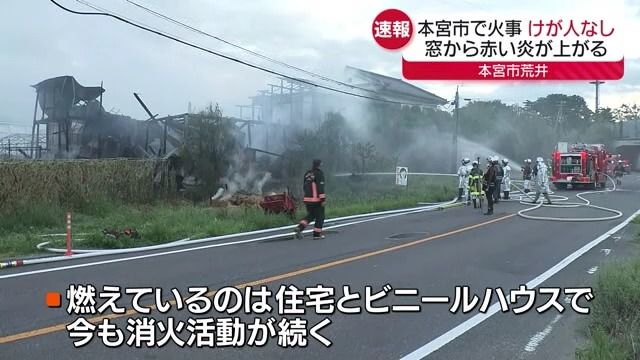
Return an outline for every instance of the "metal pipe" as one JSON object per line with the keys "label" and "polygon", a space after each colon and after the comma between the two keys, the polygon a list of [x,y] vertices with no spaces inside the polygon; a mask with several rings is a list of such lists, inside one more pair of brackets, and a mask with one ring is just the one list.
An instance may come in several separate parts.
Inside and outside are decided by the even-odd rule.
{"label": "metal pipe", "polygon": [[36,126],[37,111],[38,107],[39,95],[39,91],[37,91],[36,102],[35,100],[33,119],[32,131],[31,148],[30,153],[30,157],[33,158],[33,151],[35,138],[34,138]]}
{"label": "metal pipe", "polygon": [[453,133],[452,158],[453,158],[452,165],[452,172],[456,172],[456,167],[458,156],[458,142],[459,120],[459,90],[457,85],[456,89],[456,93],[454,103],[455,101],[455,128]]}

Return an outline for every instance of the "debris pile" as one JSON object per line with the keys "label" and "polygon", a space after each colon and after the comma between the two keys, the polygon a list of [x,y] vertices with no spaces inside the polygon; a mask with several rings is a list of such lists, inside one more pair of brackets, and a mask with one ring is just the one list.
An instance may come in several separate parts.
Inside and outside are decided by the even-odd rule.
{"label": "debris pile", "polygon": [[221,185],[214,194],[211,194],[210,201],[211,206],[218,207],[259,207],[264,198],[263,189],[266,183],[272,179],[271,172],[258,170],[251,151],[245,150],[244,152],[240,152],[234,156],[233,162],[226,175],[220,179]]}
{"label": "debris pile", "polygon": [[219,190],[211,199],[210,204],[214,207],[258,207],[264,196],[242,191],[236,191],[233,195],[224,197],[220,196],[225,192]]}
{"label": "debris pile", "polygon": [[119,239],[122,237],[127,237],[133,239],[140,239],[140,235],[135,229],[127,228],[126,228],[122,231],[120,231],[116,229],[109,229],[105,228],[102,232],[105,236],[114,238],[115,239]]}

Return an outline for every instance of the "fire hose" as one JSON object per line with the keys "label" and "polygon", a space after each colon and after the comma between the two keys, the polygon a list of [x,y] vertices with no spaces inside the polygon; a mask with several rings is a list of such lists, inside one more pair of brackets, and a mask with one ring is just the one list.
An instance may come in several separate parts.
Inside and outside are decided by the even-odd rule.
{"label": "fire hose", "polygon": [[[617,210],[591,204],[584,196],[592,194],[612,192],[616,190],[616,183],[609,175],[604,174],[613,184],[613,188],[595,191],[586,191],[575,195],[584,203],[568,202],[569,198],[565,196],[561,196],[550,192],[549,197],[563,204],[546,205],[543,200],[528,208],[518,211],[517,215],[523,218],[533,220],[561,221],[568,222],[582,222],[614,220],[623,216],[622,212]],[[185,239],[163,244],[134,248],[111,250],[99,249],[73,250],[82,257],[118,254],[162,249],[219,240],[229,239],[274,232],[291,229],[290,225],[276,228],[252,231],[244,233],[211,237],[200,239]],[[336,225],[327,227],[327,229],[347,226],[361,222],[372,221],[388,217],[443,209],[447,207],[459,205],[455,199],[439,203],[419,203],[418,207],[385,211],[327,219],[326,223],[336,223]],[[590,218],[570,218],[543,216],[535,216],[527,214],[543,207],[560,208],[574,208],[585,207],[599,210],[614,214],[610,216]],[[514,187],[519,191],[511,193],[520,197],[515,199],[502,201],[516,201],[523,205],[532,205],[532,202],[525,201],[526,198],[533,200],[530,194],[524,193],[520,187],[514,183]],[[64,260],[79,257],[78,255],[71,257],[59,257],[55,259],[35,259],[25,260],[35,263]],[[64,250],[46,247],[51,242],[43,242],[37,247],[54,252],[60,252]],[[265,237],[261,240],[286,236],[286,234],[275,234]],[[442,175],[455,176],[455,174],[440,174]],[[259,239],[251,239],[254,241]]]}
{"label": "fire hose", "polygon": [[[565,196],[555,195],[553,192],[549,193],[549,197],[561,202],[560,204],[544,204],[543,198],[537,203],[529,208],[518,211],[517,215],[523,218],[531,220],[559,221],[566,222],[581,222],[604,221],[617,219],[623,216],[622,212],[618,210],[592,204],[590,200],[586,199],[584,196],[593,194],[613,192],[616,191],[616,185],[614,180],[608,174],[603,174],[614,184],[612,189],[596,190],[581,192],[575,195],[579,199],[584,203],[572,202],[566,202],[570,199]],[[581,218],[542,216],[538,216],[528,215],[527,213],[534,211],[543,207],[558,208],[576,208],[583,207],[595,209],[614,214],[610,216]],[[523,205],[532,205],[532,201],[526,202],[524,197],[534,200],[529,193],[524,193],[522,189],[514,183],[513,186],[520,191],[520,197],[511,201],[516,201]]]}
{"label": "fire hose", "polygon": [[[157,250],[181,246],[239,238],[270,233],[275,233],[277,234],[265,236],[262,240],[265,240],[292,236],[288,232],[283,234],[278,232],[292,230],[296,225],[288,225],[279,227],[267,229],[196,239],[192,239],[188,238],[162,244],[120,249],[73,249],[75,259],[81,254],[83,257],[105,255],[111,255],[144,251]],[[452,200],[410,208],[383,211],[354,215],[346,216],[325,220],[325,224],[337,224],[328,226],[324,229],[340,228],[369,221],[373,221],[395,216],[405,215],[444,209],[451,206],[456,206],[461,205],[454,199]],[[37,245],[38,249],[56,253],[64,253],[66,249],[49,247],[51,241],[46,241]],[[30,263],[50,262],[53,259],[36,259],[24,260]],[[57,260],[65,260],[71,257],[62,257]],[[309,233],[313,230],[307,230],[303,233]]]}

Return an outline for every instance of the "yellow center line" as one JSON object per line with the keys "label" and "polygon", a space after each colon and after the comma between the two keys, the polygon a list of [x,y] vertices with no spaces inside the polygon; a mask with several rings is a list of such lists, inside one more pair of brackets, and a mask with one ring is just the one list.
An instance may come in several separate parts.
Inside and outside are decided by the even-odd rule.
{"label": "yellow center line", "polygon": [[[349,263],[398,250],[418,245],[433,240],[457,234],[507,219],[515,216],[517,214],[510,214],[480,223],[476,224],[406,243],[382,249],[369,252],[359,255],[345,258],[273,276],[233,286],[239,289],[255,286],[264,285],[273,282],[321,270]],[[67,324],[58,324],[50,326],[15,334],[0,337],[0,344],[17,341],[66,330]],[[99,324],[105,319],[115,319],[132,315],[137,313],[134,309],[130,309],[125,312],[120,314],[111,314],[98,316],[86,319],[93,324]],[[205,294],[206,297],[212,297],[218,291],[214,290]],[[157,305],[153,304],[146,307],[152,310],[156,309]],[[176,304],[176,300],[172,300],[168,302],[172,306]]]}

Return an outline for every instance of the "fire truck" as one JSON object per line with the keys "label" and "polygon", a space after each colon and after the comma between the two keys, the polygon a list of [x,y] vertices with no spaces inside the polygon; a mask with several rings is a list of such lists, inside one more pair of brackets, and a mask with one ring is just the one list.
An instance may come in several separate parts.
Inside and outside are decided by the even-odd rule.
{"label": "fire truck", "polygon": [[603,144],[576,144],[570,145],[565,142],[559,142],[552,155],[551,181],[557,189],[566,189],[570,184],[572,188],[581,187],[595,189],[599,187],[605,188],[607,180],[607,160],[610,156]]}

